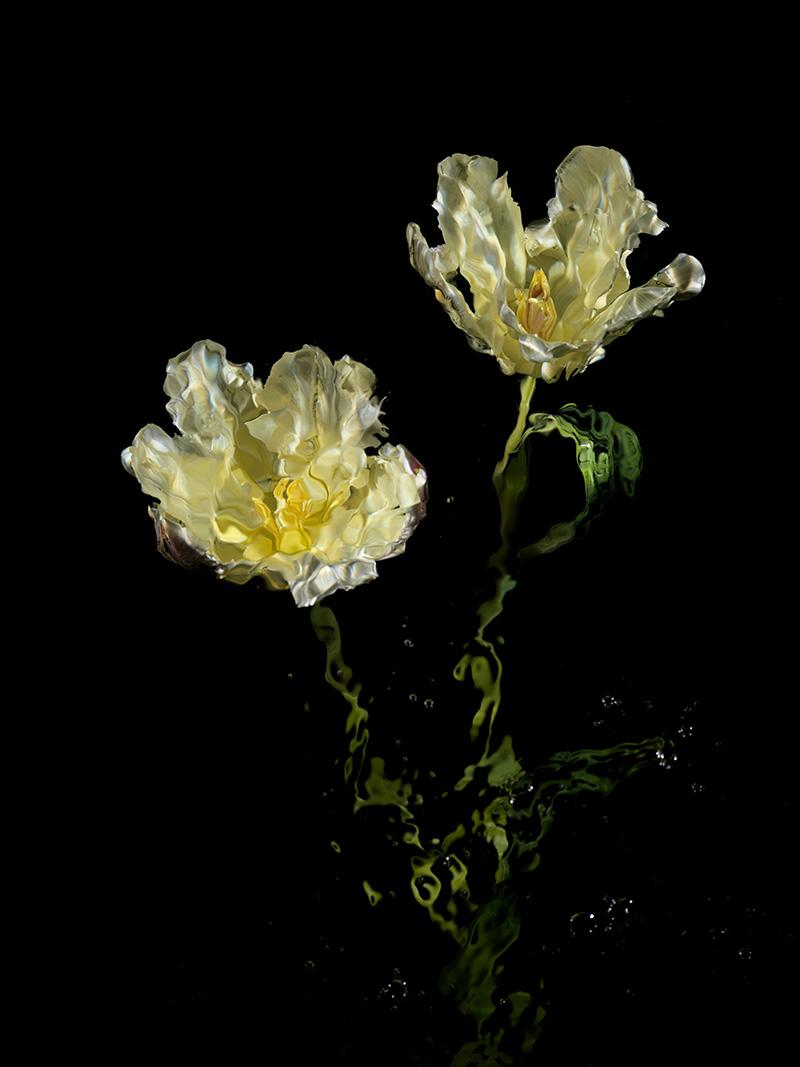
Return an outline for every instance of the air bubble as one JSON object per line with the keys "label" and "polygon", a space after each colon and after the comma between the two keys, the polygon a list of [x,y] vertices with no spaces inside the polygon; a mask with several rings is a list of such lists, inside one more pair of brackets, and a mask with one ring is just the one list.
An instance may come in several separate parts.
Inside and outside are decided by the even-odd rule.
{"label": "air bubble", "polygon": [[408,698],[410,702],[414,703],[417,702],[418,698],[417,694],[412,692],[408,694]]}
{"label": "air bubble", "polygon": [[433,699],[429,697],[423,701],[424,707],[427,709],[431,709],[436,705]]}
{"label": "air bubble", "polygon": [[378,993],[378,999],[389,1001],[389,1009],[396,1012],[400,1002],[406,999],[408,995],[408,984],[397,969],[393,969],[391,982],[379,988]]}
{"label": "air bubble", "polygon": [[676,753],[672,752],[665,752],[664,750],[658,749],[655,754],[656,761],[661,768],[668,771],[673,769],[676,765],[678,761],[678,757]]}

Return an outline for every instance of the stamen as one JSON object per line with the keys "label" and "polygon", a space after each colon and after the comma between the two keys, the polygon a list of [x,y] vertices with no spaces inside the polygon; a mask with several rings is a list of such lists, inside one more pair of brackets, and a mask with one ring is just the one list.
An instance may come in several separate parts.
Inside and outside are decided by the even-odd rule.
{"label": "stamen", "polygon": [[516,312],[519,323],[527,333],[536,335],[547,341],[552,334],[556,324],[557,316],[555,305],[550,296],[550,289],[548,279],[543,269],[537,269],[534,273],[528,291],[516,290],[518,303]]}

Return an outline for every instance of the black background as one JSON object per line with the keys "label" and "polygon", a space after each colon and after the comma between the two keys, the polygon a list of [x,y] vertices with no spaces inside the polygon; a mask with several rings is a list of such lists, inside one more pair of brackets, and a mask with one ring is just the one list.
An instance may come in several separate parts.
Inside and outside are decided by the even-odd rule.
{"label": "black background", "polygon": [[[629,158],[637,185],[671,226],[631,255],[632,282],[639,285],[683,250],[701,258],[709,278],[703,295],[635,328],[581,377],[537,389],[532,408],[553,411],[568,400],[608,411],[638,432],[646,465],[633,500],[614,500],[586,538],[527,568],[504,616],[507,726],[527,767],[555,751],[664,734],[675,742],[676,764],[644,770],[607,800],[590,797],[560,811],[530,884],[519,884],[527,921],[514,966],[521,983],[544,978],[549,1018],[532,1062],[582,1065],[669,1062],[690,1050],[709,1059],[776,1048],[791,1010],[783,967],[795,942],[787,852],[796,804],[786,710],[769,689],[782,650],[764,604],[780,573],[772,546],[782,537],[772,484],[773,358],[754,345],[754,333],[786,306],[755,246],[750,222],[762,181],[757,159],[745,149],[740,85],[733,71],[699,86],[686,75],[699,53],[628,80],[597,57],[572,70],[564,52],[546,75],[482,59],[476,43],[452,56],[441,33],[430,58],[410,41],[399,60],[376,48],[310,46],[299,30],[260,47],[243,25],[234,47],[211,48],[215,27],[206,25],[202,47],[192,35],[100,60],[79,115],[80,219],[97,375],[102,391],[103,533],[113,566],[86,584],[99,596],[91,656],[85,659],[85,774],[77,785],[90,858],[75,863],[103,949],[86,983],[87,1004],[103,1003],[100,1047],[112,1059],[134,1048],[167,1050],[178,1061],[446,1064],[470,1031],[435,986],[451,948],[409,896],[404,862],[385,847],[381,817],[353,820],[341,778],[345,706],[323,682],[323,655],[306,615],[286,596],[182,571],[156,555],[145,499],[117,455],[146,421],[168,426],[161,387],[166,360],[206,336],[263,376],[282,353],[307,343],[363,361],[376,371],[392,441],[406,444],[429,470],[431,507],[403,557],[380,566],[378,581],[330,601],[341,623],[346,657],[372,698],[373,753],[456,774],[471,755],[464,740],[475,697],[450,680],[497,528],[490,473],[516,414],[517,383],[467,346],[408,263],[404,227],[413,219],[434,243],[436,162],[455,151],[497,157],[527,222],[544,215],[556,165],[576,143],[611,145]],[[580,508],[581,491],[570,448],[541,441],[525,516],[534,534]],[[388,895],[372,910],[360,886],[365,877]]]}

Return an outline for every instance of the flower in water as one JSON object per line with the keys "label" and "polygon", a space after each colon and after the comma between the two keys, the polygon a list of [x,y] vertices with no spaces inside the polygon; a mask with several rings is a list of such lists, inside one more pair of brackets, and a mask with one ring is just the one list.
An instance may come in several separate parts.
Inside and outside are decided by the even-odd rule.
{"label": "flower in water", "polygon": [[124,467],[138,479],[144,492],[158,501],[149,511],[155,522],[160,552],[185,566],[210,564],[220,577],[240,584],[258,575],[272,588],[289,588],[298,606],[309,606],[339,589],[350,589],[376,577],[376,562],[398,555],[425,512],[426,472],[404,447],[384,444],[374,453],[366,454],[386,431],[380,421],[380,403],[372,394],[376,378],[367,367],[346,357],[334,363],[319,349],[311,346],[281,356],[264,383],[253,377],[252,365],[229,363],[223,347],[203,340],[168,362],[165,390],[170,398],[167,408],[181,435],[173,437],[151,423],[140,430],[122,456]]}
{"label": "flower in water", "polygon": [[[415,223],[407,228],[411,260],[456,325],[465,332],[473,349],[494,354],[505,374],[520,373],[554,382],[565,370],[568,377],[603,357],[605,344],[628,331],[639,319],[659,314],[676,298],[699,294],[706,277],[697,259],[683,253],[644,285],[631,290],[626,261],[642,233],[658,235],[667,225],[658,218],[656,208],[635,188],[628,163],[618,152],[604,147],[579,146],[557,168],[555,197],[548,203],[548,219],[523,228],[520,209],[511,196],[505,175],[498,178],[496,161],[487,157],[454,155],[439,163],[438,193],[434,203],[445,244],[431,249]],[[471,290],[472,306],[455,282],[458,272]]]}

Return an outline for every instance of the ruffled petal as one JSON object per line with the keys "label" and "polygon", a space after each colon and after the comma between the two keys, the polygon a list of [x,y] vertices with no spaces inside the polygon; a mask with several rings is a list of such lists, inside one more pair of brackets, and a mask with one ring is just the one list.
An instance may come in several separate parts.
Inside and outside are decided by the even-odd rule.
{"label": "ruffled petal", "polygon": [[[435,206],[445,245],[430,249],[415,223],[408,226],[407,235],[412,265],[436,291],[437,298],[455,324],[467,334],[470,345],[478,351],[492,351],[503,362],[502,352],[505,334],[500,318],[502,311],[517,289],[525,284],[527,261],[524,232],[519,208],[511,196],[505,175],[497,178],[497,161],[479,156],[454,155],[439,163],[439,182]],[[473,307],[452,281],[458,271],[470,286]],[[513,374],[512,365],[507,362],[503,369]]]}
{"label": "ruffled petal", "polygon": [[231,446],[240,424],[253,416],[255,409],[254,397],[262,385],[254,376],[251,364],[236,365],[227,361],[225,348],[207,339],[196,343],[188,350],[169,360],[164,388],[170,399],[166,407],[175,425],[186,437],[201,445],[209,452],[224,452]]}
{"label": "ruffled petal", "polygon": [[434,204],[445,243],[457,259],[460,270],[471,286],[475,300],[476,314],[481,315],[483,301],[493,302],[497,288],[522,287],[525,283],[527,261],[524,232],[519,207],[511,197],[506,176],[497,177],[498,166],[496,161],[487,157],[456,154],[442,161],[438,166],[439,178],[437,196]]}
{"label": "ruffled petal", "polygon": [[202,566],[215,567],[217,560],[199,545],[186,527],[171,520],[163,514],[158,506],[147,509],[155,525],[158,551],[167,559],[189,569]]}
{"label": "ruffled petal", "polygon": [[657,274],[644,285],[627,291],[617,298],[608,308],[593,319],[585,333],[583,339],[601,342],[605,345],[615,338],[628,332],[636,322],[651,315],[658,315],[676,299],[687,298],[697,294],[702,290],[705,280],[705,273],[698,259],[681,253],[673,262]]}
{"label": "ruffled petal", "polygon": [[159,514],[169,521],[185,526],[198,547],[218,559],[225,558],[228,545],[238,543],[246,538],[247,532],[261,525],[260,515],[253,501],[262,494],[240,469],[232,466],[233,451],[223,455],[205,451],[193,441],[169,436],[160,427],[150,424],[139,431],[130,447],[123,452],[123,464],[138,479],[144,492],[159,501]]}
{"label": "ruffled petal", "polygon": [[657,283],[674,288],[676,300],[688,299],[700,294],[705,284],[706,276],[705,271],[700,261],[691,255],[680,253],[674,261],[656,275],[653,280]]}
{"label": "ruffled petal", "polygon": [[657,218],[657,210],[634,185],[629,165],[621,154],[605,147],[579,146],[570,153],[557,169],[556,196],[547,204],[550,223],[563,252],[552,265],[548,277],[558,313],[558,322],[552,340],[573,339],[595,310],[600,310],[629,287],[626,258],[638,246],[640,233],[659,234],[667,225]]}
{"label": "ruffled petal", "polygon": [[175,425],[188,441],[210,454],[236,453],[236,461],[254,480],[261,476],[270,463],[262,447],[247,431],[246,424],[257,413],[255,398],[262,386],[249,363],[238,365],[228,361],[224,347],[210,340],[195,342],[190,349],[168,361],[164,390],[170,398],[167,407]]}
{"label": "ruffled petal", "polygon": [[377,576],[377,565],[374,559],[362,558],[343,563],[329,564],[313,557],[309,556],[304,558],[296,576],[288,584],[297,607],[310,607],[325,597],[339,590],[349,591],[364,583],[374,580]]}
{"label": "ruffled petal", "polygon": [[355,510],[347,532],[354,558],[342,562],[322,563],[314,569],[308,563],[288,584],[298,606],[310,606],[329,593],[339,589],[351,589],[377,577],[377,562],[392,558],[404,552],[407,541],[425,514],[427,498],[427,476],[420,464],[404,447],[384,444],[376,456],[371,456],[369,461],[370,473],[369,487],[360,507]]}
{"label": "ruffled petal", "polygon": [[341,457],[349,447],[361,450],[375,444],[386,431],[380,421],[380,403],[371,395],[375,385],[375,375],[365,366],[346,357],[333,364],[321,350],[312,346],[306,346],[300,350],[286,354],[277,361],[257,399],[259,414],[247,424],[250,434],[263,442],[277,457],[275,471],[278,476],[298,477],[318,457],[333,450]]}
{"label": "ruffled petal", "polygon": [[461,291],[450,281],[457,274],[458,262],[454,253],[445,246],[430,247],[422,234],[418,225],[411,222],[406,231],[411,264],[428,284],[435,289],[436,298],[456,326],[467,334],[468,343],[477,351],[491,352],[491,346],[485,338],[483,328]]}

